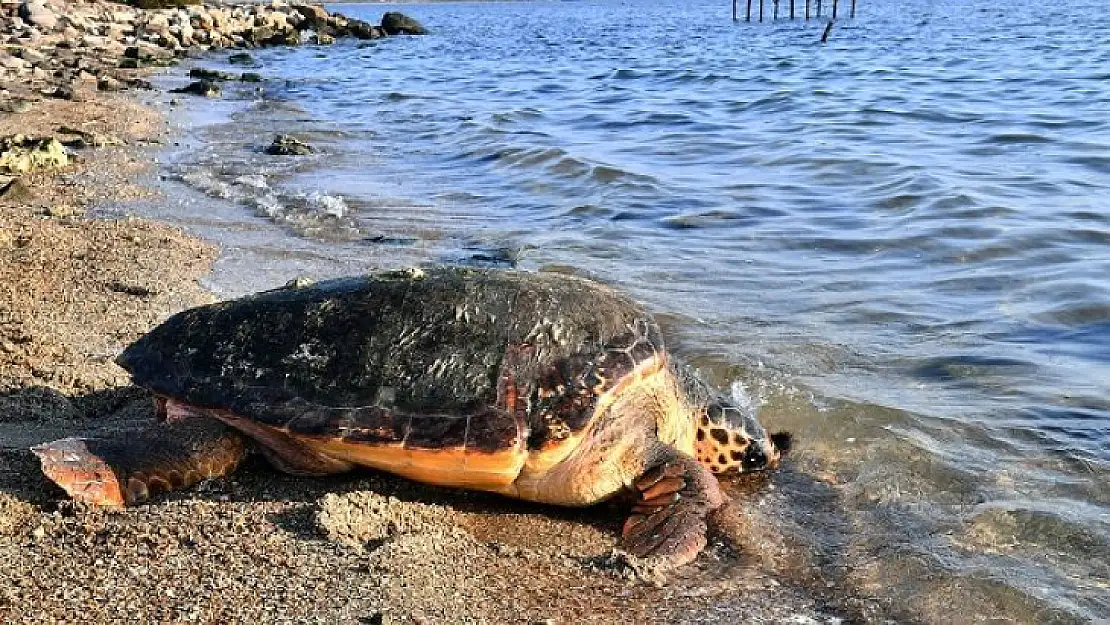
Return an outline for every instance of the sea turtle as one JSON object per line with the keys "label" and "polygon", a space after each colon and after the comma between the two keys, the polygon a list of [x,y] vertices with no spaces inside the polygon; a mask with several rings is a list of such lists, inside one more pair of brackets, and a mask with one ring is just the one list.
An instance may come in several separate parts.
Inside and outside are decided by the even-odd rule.
{"label": "sea turtle", "polygon": [[481,490],[536,502],[583,507],[626,492],[634,497],[632,513],[623,526],[623,547],[637,556],[661,556],[679,565],[691,561],[706,544],[706,517],[726,501],[713,473],[756,471],[775,466],[789,445],[789,434],[769,435],[752,415],[730,403],[666,353],[658,325],[646,310],[607,286],[564,274],[438,267],[299,284],[180,312],[127,348],[118,360],[138,385],[154,391],[161,421],[145,430],[108,438],[68,438],[34,447],[45,473],[76,499],[104,505],[126,505],[146,500],[152,492],[178,488],[233,470],[252,445],[279,469],[298,475],[326,475],[366,466],[435,485]]}

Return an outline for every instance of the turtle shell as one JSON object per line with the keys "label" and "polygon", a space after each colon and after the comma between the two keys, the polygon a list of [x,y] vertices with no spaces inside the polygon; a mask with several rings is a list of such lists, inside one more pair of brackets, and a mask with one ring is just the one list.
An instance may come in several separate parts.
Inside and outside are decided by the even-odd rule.
{"label": "turtle shell", "polygon": [[646,310],[606,286],[568,275],[438,267],[428,271],[403,271],[325,281],[305,287],[288,287],[178,313],[125,350],[117,361],[132,374],[135,383],[188,404],[233,412],[240,417],[296,434],[343,439],[347,443],[400,444],[409,449],[461,448],[491,451],[517,446],[533,450],[582,430],[592,418],[597,399],[663,348],[657,327]]}

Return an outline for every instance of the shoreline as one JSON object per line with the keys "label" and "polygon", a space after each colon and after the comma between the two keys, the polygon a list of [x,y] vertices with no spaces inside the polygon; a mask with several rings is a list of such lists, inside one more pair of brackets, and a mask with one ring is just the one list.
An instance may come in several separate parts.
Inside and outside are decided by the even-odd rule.
{"label": "shoreline", "polygon": [[[71,501],[42,477],[29,445],[90,430],[111,434],[154,418],[149,395],[133,387],[112,358],[121,348],[176,311],[216,299],[199,285],[220,252],[214,246],[170,225],[137,218],[104,219],[83,214],[99,206],[155,197],[157,192],[141,185],[141,178],[158,166],[152,155],[172,137],[165,115],[128,91],[87,90],[76,99],[45,97],[5,78],[7,101],[36,97],[29,110],[0,116],[0,135],[57,136],[62,125],[91,133],[77,137],[92,144],[122,140],[122,145],[74,149],[78,163],[18,176],[23,186],[0,199],[0,465],[0,558],[8,564],[0,575],[0,622],[157,622],[502,623],[795,622],[806,623],[863,622],[879,608],[869,600],[834,595],[814,574],[807,554],[796,554],[785,531],[767,531],[782,495],[771,489],[730,508],[726,528],[698,562],[662,579],[614,550],[624,511],[609,505],[585,510],[552,509],[481,494],[438,489],[367,471],[320,480],[286,476],[254,458],[234,474],[127,510],[94,509]],[[90,81],[86,77],[45,80],[48,91]],[[126,76],[140,82],[148,70],[138,67]],[[71,5],[82,8],[105,6],[98,1]]]}

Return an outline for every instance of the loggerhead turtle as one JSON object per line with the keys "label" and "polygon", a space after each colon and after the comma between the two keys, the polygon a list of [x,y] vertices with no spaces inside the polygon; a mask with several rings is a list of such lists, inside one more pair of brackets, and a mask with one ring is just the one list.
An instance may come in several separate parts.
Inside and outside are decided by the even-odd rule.
{"label": "loggerhead turtle", "polygon": [[649,312],[608,287],[568,275],[451,268],[394,272],[287,287],[178,313],[127,348],[117,361],[156,396],[160,422],[142,431],[110,438],[68,438],[34,447],[45,473],[74,498],[102,505],[128,505],[146,500],[152,492],[178,488],[232,471],[253,445],[277,468],[297,475],[327,475],[364,465],[430,484],[487,491],[531,501],[570,506],[586,506],[626,492],[636,499],[623,529],[623,547],[638,556],[662,556],[677,566],[691,561],[706,544],[706,517],[726,501],[713,473],[756,471],[775,466],[789,445],[789,434],[769,435],[752,416],[728,402],[665,352],[659,329]]}

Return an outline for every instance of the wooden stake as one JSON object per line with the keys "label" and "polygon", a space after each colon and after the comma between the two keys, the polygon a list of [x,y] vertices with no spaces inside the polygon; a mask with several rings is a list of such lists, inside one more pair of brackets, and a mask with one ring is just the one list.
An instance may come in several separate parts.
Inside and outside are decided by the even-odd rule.
{"label": "wooden stake", "polygon": [[773,0],[773,21],[777,21],[778,17],[779,7],[779,0]]}
{"label": "wooden stake", "polygon": [[856,0],[852,0],[851,3],[851,11],[850,16],[853,20],[856,16]]}
{"label": "wooden stake", "polygon": [[759,20],[761,24],[763,22],[764,12],[764,0],[759,0]]}
{"label": "wooden stake", "polygon": [[733,0],[732,3],[732,18],[734,22],[738,21],[737,10],[737,4],[738,0]]}
{"label": "wooden stake", "polygon": [[805,0],[805,20],[809,21],[810,17],[810,0]]}
{"label": "wooden stake", "polygon": [[791,20],[795,19],[795,0],[790,0],[790,18]]}
{"label": "wooden stake", "polygon": [[751,21],[751,10],[752,0],[747,0],[746,21],[749,22]]}
{"label": "wooden stake", "polygon": [[822,0],[817,0],[816,9],[816,17],[820,18],[822,11]]}
{"label": "wooden stake", "polygon": [[837,17],[837,9],[839,0],[833,0],[833,5],[832,18],[835,20]]}
{"label": "wooden stake", "polygon": [[832,29],[834,21],[830,20],[827,24],[824,30],[823,34],[821,38],[821,43],[826,43]]}

